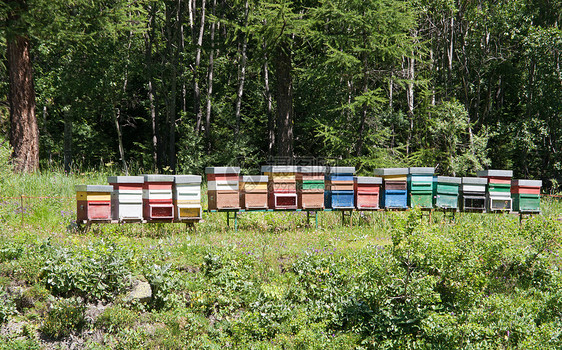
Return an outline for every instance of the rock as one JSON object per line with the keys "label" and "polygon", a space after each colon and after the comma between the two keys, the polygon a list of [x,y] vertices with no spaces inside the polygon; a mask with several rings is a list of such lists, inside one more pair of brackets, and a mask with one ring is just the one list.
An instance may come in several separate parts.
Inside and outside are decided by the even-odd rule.
{"label": "rock", "polygon": [[138,280],[134,282],[134,283],[132,291],[129,293],[128,298],[130,300],[138,300],[139,302],[146,303],[150,302],[150,301],[152,297],[152,291],[149,283],[144,281],[140,281]]}
{"label": "rock", "polygon": [[95,323],[97,319],[109,305],[103,305],[100,301],[97,305],[91,304],[87,305],[87,307],[85,311],[85,320],[90,323],[93,324]]}

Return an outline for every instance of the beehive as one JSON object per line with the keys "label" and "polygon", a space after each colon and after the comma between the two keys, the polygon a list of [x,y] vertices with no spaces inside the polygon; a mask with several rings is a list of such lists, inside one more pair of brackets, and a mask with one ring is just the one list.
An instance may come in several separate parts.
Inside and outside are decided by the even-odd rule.
{"label": "beehive", "polygon": [[243,176],[241,184],[240,195],[242,208],[246,210],[251,210],[268,209],[268,176],[262,175],[253,175],[249,176]]}
{"label": "beehive", "polygon": [[80,221],[97,221],[95,220],[104,221],[111,220],[111,195],[114,187],[106,185],[76,185],[77,215],[77,220]]}
{"label": "beehive", "polygon": [[372,210],[380,208],[380,189],[382,185],[382,177],[369,177],[359,176],[355,178],[355,205],[358,210]]}
{"label": "beehive", "polygon": [[264,175],[268,176],[268,205],[270,209],[297,209],[298,205],[297,194],[296,175],[297,167],[289,165],[280,165],[276,166],[268,165],[266,166],[262,166],[261,170]]}
{"label": "beehive", "polygon": [[434,181],[435,191],[434,204],[436,208],[445,209],[451,209],[458,210],[459,194],[459,189],[461,182],[461,178],[457,177],[437,176]]}
{"label": "beehive", "polygon": [[486,178],[468,177],[463,177],[461,181],[460,194],[460,204],[461,210],[466,211],[473,211],[486,212],[486,188],[488,180]]}
{"label": "beehive", "polygon": [[528,212],[540,212],[540,191],[542,184],[542,180],[512,180],[511,185],[511,192],[513,203],[513,210],[523,213]]}
{"label": "beehive", "polygon": [[380,169],[375,169],[374,174],[383,178],[383,188],[381,204],[384,208],[393,209],[402,209],[407,208],[407,179],[409,171],[408,168],[378,168]]}
{"label": "beehive", "polygon": [[324,209],[324,198],[325,184],[324,177],[326,168],[323,166],[299,166],[297,169],[297,190],[298,208],[306,210],[307,209]]}
{"label": "beehive", "polygon": [[150,221],[172,221],[174,218],[173,191],[174,177],[173,175],[144,175],[143,194],[143,215],[145,220]]}
{"label": "beehive", "polygon": [[176,175],[174,178],[173,197],[174,205],[174,218],[178,221],[189,221],[200,220],[202,217],[201,190],[202,177],[199,175]]}
{"label": "beehive", "polygon": [[111,176],[107,178],[108,183],[112,186],[113,190],[111,198],[112,214],[113,220],[122,221],[141,221],[143,218],[143,192],[144,176]]}
{"label": "beehive", "polygon": [[208,195],[208,209],[211,210],[240,209],[239,177],[240,171],[240,167],[207,167],[205,171],[207,175]]}
{"label": "beehive", "polygon": [[488,179],[487,192],[487,209],[492,212],[497,211],[511,211],[512,206],[511,189],[511,179],[514,173],[510,170],[495,170],[490,170],[477,171],[477,176],[486,178]]}
{"label": "beehive", "polygon": [[325,207],[335,209],[352,209],[355,207],[354,182],[355,167],[330,167],[325,177],[326,188],[325,195]]}
{"label": "beehive", "polygon": [[408,177],[408,207],[433,208],[433,177],[435,168],[431,167],[410,167]]}

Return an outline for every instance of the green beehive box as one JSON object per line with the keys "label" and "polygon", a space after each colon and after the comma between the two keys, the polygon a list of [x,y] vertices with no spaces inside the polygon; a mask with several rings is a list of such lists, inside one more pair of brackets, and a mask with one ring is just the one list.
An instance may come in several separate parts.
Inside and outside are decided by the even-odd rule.
{"label": "green beehive box", "polygon": [[511,188],[511,184],[505,184],[489,183],[488,186],[488,190],[489,192],[493,192],[510,193]]}
{"label": "green beehive box", "polygon": [[458,208],[458,195],[446,194],[436,194],[435,199],[435,207],[443,209],[454,209]]}
{"label": "green beehive box", "polygon": [[540,212],[540,196],[535,194],[512,194],[513,204],[513,210],[521,212]]}
{"label": "green beehive box", "polygon": [[426,192],[428,191],[425,191],[421,192],[410,192],[409,200],[410,200],[409,206],[413,208],[415,207],[426,208],[432,208],[433,206],[433,195],[432,191]]}
{"label": "green beehive box", "polygon": [[459,187],[460,187],[461,179],[457,177],[437,176],[434,182],[435,190],[435,194],[434,201],[435,207],[445,209],[457,209],[458,205]]}

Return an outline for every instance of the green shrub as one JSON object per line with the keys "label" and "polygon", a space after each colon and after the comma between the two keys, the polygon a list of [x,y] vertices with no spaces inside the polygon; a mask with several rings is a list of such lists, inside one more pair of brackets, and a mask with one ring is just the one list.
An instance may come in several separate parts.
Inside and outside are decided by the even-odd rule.
{"label": "green shrub", "polygon": [[106,308],[96,321],[96,326],[103,329],[110,333],[118,332],[116,331],[126,328],[132,327],[138,319],[138,314],[135,312],[120,306],[112,306],[107,308]]}
{"label": "green shrub", "polygon": [[131,258],[131,254],[113,243],[102,240],[96,244],[91,243],[85,249],[51,248],[42,271],[42,278],[46,286],[53,295],[62,297],[79,296],[89,301],[110,301],[130,284],[130,271],[129,266]]}
{"label": "green shrub", "polygon": [[0,289],[0,324],[1,324],[7,321],[9,317],[16,314],[17,313],[16,306],[14,302],[6,292],[2,289]]}
{"label": "green shrub", "polygon": [[39,341],[35,339],[31,339],[27,338],[23,339],[19,338],[15,339],[8,339],[4,341],[0,337],[0,350],[38,350],[43,349]]}
{"label": "green shrub", "polygon": [[86,323],[84,314],[86,309],[82,299],[82,298],[77,297],[66,299],[58,299],[54,301],[40,329],[40,331],[49,337],[54,339],[58,339],[69,336],[71,333],[80,331],[84,327]]}

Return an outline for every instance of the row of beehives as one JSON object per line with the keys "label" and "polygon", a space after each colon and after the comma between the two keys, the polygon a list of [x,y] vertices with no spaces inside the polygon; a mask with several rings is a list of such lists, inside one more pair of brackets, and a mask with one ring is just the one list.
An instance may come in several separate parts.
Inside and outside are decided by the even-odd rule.
{"label": "row of beehives", "polygon": [[[292,166],[263,166],[261,175],[240,176],[240,167],[214,167],[206,168],[208,187],[208,210],[264,210],[268,209],[293,210],[356,209],[360,210],[391,209],[403,209],[411,207],[450,209],[468,211],[505,211],[540,212],[540,196],[541,180],[511,180],[512,172],[507,170],[489,170],[478,172],[478,177],[456,177],[434,176],[434,168],[424,167],[375,169],[375,177],[354,176],[354,167]],[[109,185],[77,185],[77,215],[79,221],[176,221],[196,221],[202,218],[201,191],[201,175],[145,175],[141,176],[114,176],[108,178]]]}
{"label": "row of beehives", "polygon": [[216,167],[206,168],[208,187],[209,210],[262,210],[266,209],[291,210],[356,209],[360,210],[391,209],[405,209],[409,207],[432,208],[471,211],[505,211],[536,212],[540,211],[540,189],[542,184],[541,180],[512,180],[512,170],[487,170],[477,172],[478,177],[461,177],[435,176],[433,167],[389,168],[375,169],[375,177],[354,176],[355,167],[291,166],[263,166],[262,175],[240,176],[240,167]]}
{"label": "row of beehives", "polygon": [[77,211],[78,222],[91,221],[103,221],[128,222],[142,221],[165,222],[191,222],[200,220],[202,216],[201,197],[201,175],[145,175],[141,176],[116,176],[108,177],[108,185],[76,185]]}

